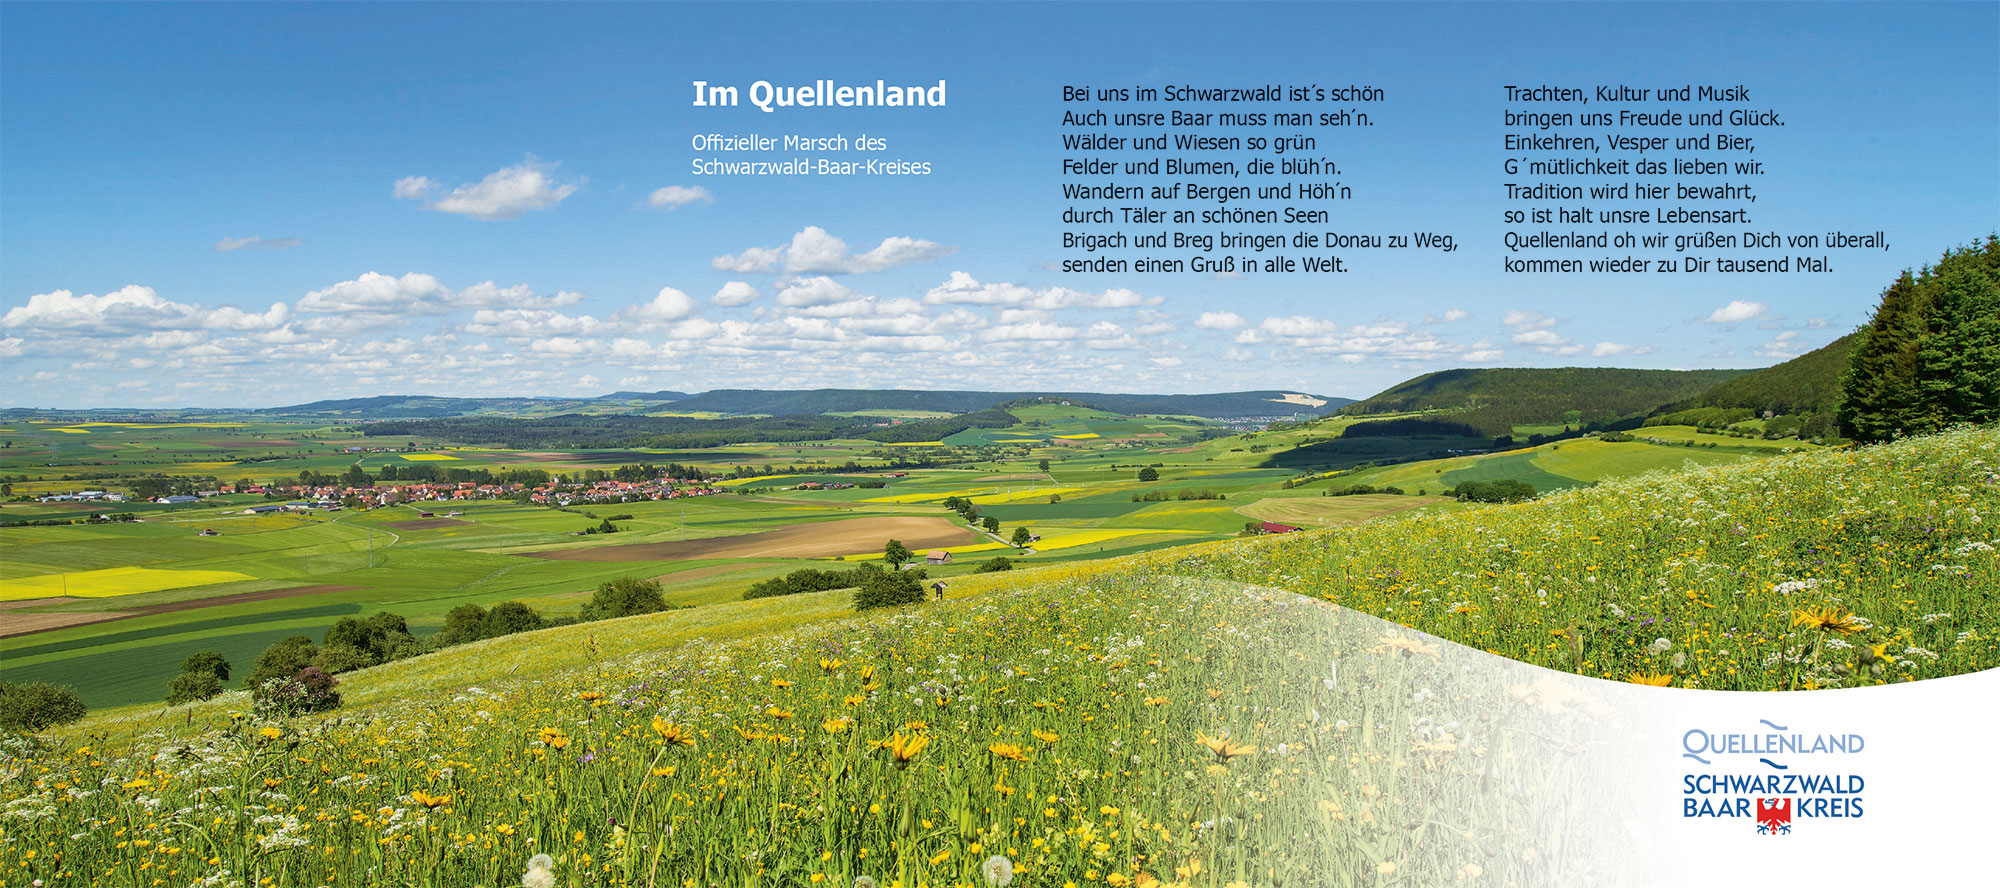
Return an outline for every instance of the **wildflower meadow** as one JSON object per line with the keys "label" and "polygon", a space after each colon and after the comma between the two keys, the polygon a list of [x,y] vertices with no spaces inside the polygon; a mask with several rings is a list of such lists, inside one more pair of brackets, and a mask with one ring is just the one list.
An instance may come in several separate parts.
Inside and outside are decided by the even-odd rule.
{"label": "wildflower meadow", "polygon": [[[10,738],[0,759],[0,885],[325,886],[1173,886],[1618,884],[1616,818],[1589,816],[1574,761],[1605,726],[1583,683],[1533,666],[1636,684],[1767,692],[1916,680],[1990,668],[1998,659],[2000,434],[1963,429],[1927,438],[1600,485],[1527,503],[965,578],[949,601],[854,615],[840,590],[788,597],[790,622],[719,624],[770,628],[690,636],[704,608],[496,639],[476,649],[349,674],[349,708],[312,716],[260,718],[235,693],[203,705],[204,718],[90,722],[50,738]],[[717,606],[716,613],[768,614],[768,601]]]}

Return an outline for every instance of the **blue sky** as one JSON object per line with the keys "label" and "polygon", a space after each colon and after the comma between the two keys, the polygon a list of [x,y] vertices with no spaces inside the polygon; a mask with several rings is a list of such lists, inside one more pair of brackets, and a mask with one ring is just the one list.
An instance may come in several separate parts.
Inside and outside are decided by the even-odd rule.
{"label": "blue sky", "polygon": [[[1896,272],[2000,227],[2000,4],[1215,5],[151,5],[6,3],[0,19],[0,404],[24,406],[265,406],[382,393],[589,395],[624,389],[907,387],[1188,392],[1276,387],[1360,398],[1418,373],[1463,366],[1747,367],[1775,363],[1852,330]],[[1373,129],[1314,132],[1356,196],[1334,210],[1337,231],[1453,233],[1458,252],[1372,251],[1349,255],[1347,276],[1060,273],[1060,87],[1266,84],[1361,84],[1385,90]],[[1788,126],[1759,134],[1758,230],[1888,232],[1891,250],[1835,252],[1833,274],[1568,276],[1502,274],[1502,85],[1743,83]],[[930,177],[751,181],[691,175],[692,134],[879,135],[893,157],[931,162]],[[810,82],[949,83],[945,108],[694,108],[689,83]]]}

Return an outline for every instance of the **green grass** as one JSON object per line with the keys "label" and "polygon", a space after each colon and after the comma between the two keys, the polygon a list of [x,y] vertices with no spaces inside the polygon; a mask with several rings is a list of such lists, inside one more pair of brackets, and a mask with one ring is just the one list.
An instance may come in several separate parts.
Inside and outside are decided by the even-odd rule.
{"label": "green grass", "polygon": [[[346,706],[334,717],[236,722],[240,694],[174,712],[137,709],[101,715],[67,736],[95,738],[39,757],[32,777],[0,784],[0,806],[37,810],[56,786],[86,772],[100,788],[12,826],[0,839],[24,877],[62,881],[86,873],[196,881],[219,872],[268,886],[516,884],[530,854],[548,853],[565,884],[723,885],[980,884],[988,858],[1003,855],[1021,885],[1163,880],[1196,886],[1276,871],[1327,886],[1372,885],[1389,869],[1418,884],[1447,883],[1478,859],[1495,880],[1531,880],[1534,855],[1485,853],[1495,839],[1554,847],[1615,839],[1615,818],[1551,818],[1543,798],[1577,779],[1566,758],[1534,754],[1538,746],[1592,742],[1588,724],[1522,707],[1480,713],[1477,702],[1505,698],[1504,674],[1466,675],[1460,652],[1396,655],[1394,629],[1234,584],[1166,580],[1107,585],[1062,568],[974,581],[947,603],[855,617],[839,592],[731,604],[500,639],[346,676]],[[1478,742],[1408,727],[1480,718]],[[1450,830],[1412,832],[1405,824],[1441,807],[1458,812]],[[162,741],[186,746],[190,756],[153,758]],[[1367,712],[1385,728],[1322,716]],[[62,854],[21,854],[61,838]],[[1481,788],[1496,780],[1521,791],[1495,795]]]}
{"label": "green grass", "polygon": [[[1106,574],[1177,574],[1282,586],[1533,664],[1614,680],[1641,673],[1665,676],[1677,686],[1733,690],[1790,690],[1938,677],[2000,666],[2000,626],[1991,605],[2000,594],[2000,551],[1990,543],[1992,522],[2000,519],[2000,434],[1981,428],[1858,450],[1812,453],[1611,482],[1512,506],[1467,509],[1253,542],[1196,547],[1103,566]],[[1860,618],[1838,630],[1814,628],[1824,616]]]}

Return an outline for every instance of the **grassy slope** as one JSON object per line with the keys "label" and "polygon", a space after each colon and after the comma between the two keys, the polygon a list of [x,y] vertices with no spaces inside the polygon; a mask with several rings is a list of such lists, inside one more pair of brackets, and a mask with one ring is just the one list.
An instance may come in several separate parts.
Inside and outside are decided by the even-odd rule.
{"label": "grassy slope", "polygon": [[[1609,678],[1656,672],[1678,686],[1759,690],[1926,678],[1992,667],[2000,658],[2000,555],[1990,541],[2000,514],[2000,434],[1979,429],[1860,450],[1819,452],[1606,484],[1516,506],[1488,508],[960,580],[950,603],[857,618],[839,592],[720,605],[496,640],[342,677],[349,705],[336,716],[269,726],[231,724],[240,694],[171,714],[152,707],[98,714],[59,738],[93,747],[33,761],[30,778],[0,786],[0,803],[35,810],[61,785],[103,785],[0,837],[41,849],[64,836],[64,856],[91,873],[138,874],[143,863],[181,881],[209,874],[197,856],[165,853],[199,838],[184,823],[201,822],[231,872],[280,884],[472,884],[511,880],[530,852],[556,852],[562,873],[608,884],[680,883],[847,884],[858,874],[932,884],[975,882],[984,855],[1003,853],[1037,883],[1103,877],[1106,858],[1194,881],[1193,859],[1223,879],[1271,868],[1333,884],[1372,884],[1386,871],[1418,884],[1452,884],[1475,859],[1492,880],[1620,884],[1618,875],[1539,872],[1511,843],[1576,849],[1617,835],[1549,834],[1546,797],[1575,775],[1512,744],[1589,743],[1496,713],[1438,711],[1434,724],[1465,717],[1477,739],[1408,735],[1429,692],[1478,678],[1420,656],[1355,656],[1290,599],[1241,586],[1284,586],[1531,663]],[[919,732],[931,740],[904,770],[863,742]],[[370,854],[328,856],[259,846],[275,830]],[[1258,751],[1222,766],[1192,738],[1219,732]],[[1827,610],[1867,618],[1841,634],[1792,619]],[[653,716],[690,728],[694,747],[659,747]],[[139,791],[195,812],[190,819],[150,816]],[[252,820],[256,804],[299,813],[297,828]],[[1418,810],[1462,812],[1447,830],[1423,830]],[[62,876],[53,855],[29,863],[30,876]],[[1188,823],[1235,823],[1225,843]],[[1362,628],[1374,654],[1388,649],[1372,622]],[[1481,789],[1492,778],[1522,791],[1495,796]],[[426,812],[411,792],[450,796]],[[416,841],[380,841],[421,821]],[[1494,686],[1463,697],[1489,702],[1506,692]],[[1370,713],[1353,725],[1318,713]],[[153,755],[192,742],[193,756]],[[1859,652],[1879,650],[1879,675]]]}
{"label": "grassy slope", "polygon": [[[1992,543],[1992,525],[2000,516],[2000,436],[1991,430],[1970,430],[1873,448],[1801,454],[1695,471],[1612,482],[1527,503],[1237,544],[1190,548],[1105,567],[1106,571],[1167,572],[1282,585],[1480,648],[1548,667],[1615,679],[1633,672],[1666,673],[1678,685],[1752,691],[1876,682],[1868,669],[1847,676],[1864,645],[1880,645],[1892,657],[1881,679],[1922,678],[1980,670],[2000,664],[2000,626],[1992,606],[2000,597],[2000,557]],[[1868,625],[1849,635],[1794,625],[1798,612],[1826,609],[1861,616]],[[1651,653],[1648,644],[1667,638],[1670,653]]]}

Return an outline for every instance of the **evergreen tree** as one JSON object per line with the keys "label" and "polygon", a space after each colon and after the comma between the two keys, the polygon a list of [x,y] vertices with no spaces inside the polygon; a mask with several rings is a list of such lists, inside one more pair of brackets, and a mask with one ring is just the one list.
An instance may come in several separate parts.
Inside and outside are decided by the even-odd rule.
{"label": "evergreen tree", "polygon": [[1990,236],[1982,243],[1948,251],[1938,264],[1913,275],[1907,272],[1888,288],[1854,352],[1844,381],[1839,420],[1844,435],[1863,441],[1882,441],[1896,436],[1932,432],[1956,422],[1992,422],[2000,419],[2000,237]]}
{"label": "evergreen tree", "polygon": [[1843,434],[1856,439],[1873,442],[1909,432],[1916,404],[1915,380],[1919,338],[1922,328],[1923,294],[1914,275],[1907,271],[1883,293],[1882,299],[1854,351],[1844,386],[1840,415]]}
{"label": "evergreen tree", "polygon": [[1985,245],[1949,253],[1933,271],[1929,318],[1919,350],[1916,388],[1922,411],[1918,419],[1922,431],[1934,431],[1955,422],[1990,422],[2000,418],[2000,238],[1990,238]]}

